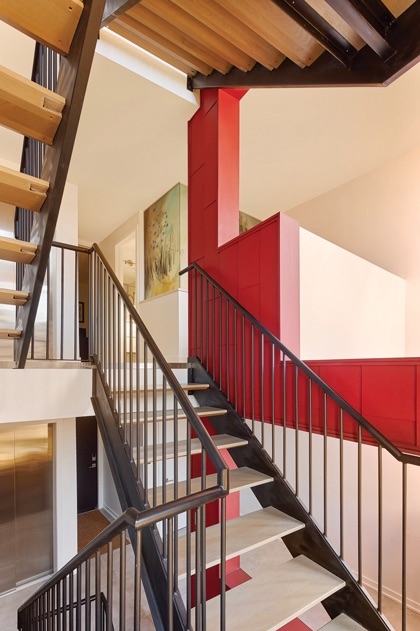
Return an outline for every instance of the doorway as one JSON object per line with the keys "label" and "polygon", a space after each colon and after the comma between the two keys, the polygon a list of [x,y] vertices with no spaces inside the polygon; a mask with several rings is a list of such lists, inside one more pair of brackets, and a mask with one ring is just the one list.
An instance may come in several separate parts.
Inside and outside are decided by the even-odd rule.
{"label": "doorway", "polygon": [[137,263],[137,235],[135,230],[114,246],[115,248],[116,273],[128,296],[131,303],[136,307],[138,300]]}
{"label": "doorway", "polygon": [[98,479],[97,456],[97,444],[98,440],[97,423],[95,416],[76,418],[76,437],[77,471],[77,510],[78,514],[94,510],[98,507]]}

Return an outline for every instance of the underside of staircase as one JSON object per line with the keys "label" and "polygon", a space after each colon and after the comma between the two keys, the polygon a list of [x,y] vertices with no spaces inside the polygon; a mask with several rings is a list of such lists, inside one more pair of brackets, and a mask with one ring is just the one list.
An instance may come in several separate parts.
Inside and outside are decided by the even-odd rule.
{"label": "underside of staircase", "polygon": [[[0,259],[25,265],[22,286],[14,288],[0,288],[0,300],[2,304],[17,306],[16,328],[0,330],[0,338],[15,340],[15,362],[21,369],[25,364],[45,275],[84,97],[102,17],[104,1],[78,0],[49,2],[45,0],[35,3],[27,1],[13,3],[3,0],[0,4],[0,19],[37,41],[32,81],[0,65],[0,124],[28,139],[38,142],[26,163],[22,158],[21,173],[0,165],[0,202],[28,211],[34,215],[31,219],[32,229],[28,240],[0,237]],[[49,47],[49,60],[55,52],[61,58],[54,57],[54,68],[40,68],[40,45]],[[56,89],[39,84],[43,81]]]}

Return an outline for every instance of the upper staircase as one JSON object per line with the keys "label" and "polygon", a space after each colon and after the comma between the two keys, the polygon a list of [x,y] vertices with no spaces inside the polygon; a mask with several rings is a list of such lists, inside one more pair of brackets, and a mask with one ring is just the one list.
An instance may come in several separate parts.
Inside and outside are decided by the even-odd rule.
{"label": "upper staircase", "polygon": [[10,288],[0,289],[0,303],[17,306],[17,325],[14,331],[0,330],[0,338],[16,339],[15,360],[18,367],[24,366],[32,334],[65,183],[87,83],[104,8],[104,0],[71,0],[67,2],[60,0],[41,0],[35,3],[27,0],[18,3],[0,0],[0,19],[37,41],[31,81],[0,65],[0,124],[32,141],[31,152],[24,149],[20,173],[0,165],[0,201],[36,215],[25,223],[31,226],[26,239],[0,237],[0,258],[25,265],[23,279],[12,296]]}

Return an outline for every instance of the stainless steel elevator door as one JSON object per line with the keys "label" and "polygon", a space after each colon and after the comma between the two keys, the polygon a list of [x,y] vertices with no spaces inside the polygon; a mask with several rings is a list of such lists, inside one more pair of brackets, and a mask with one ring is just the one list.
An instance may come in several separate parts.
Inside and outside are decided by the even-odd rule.
{"label": "stainless steel elevator door", "polygon": [[[0,592],[10,589],[21,583],[53,570],[53,426],[46,424],[36,424],[4,428],[0,428],[0,443],[3,454],[3,444],[12,444],[13,456],[12,468],[14,483],[9,482],[9,476],[4,476],[4,487],[9,486],[2,495],[9,509],[2,514],[0,529],[8,532],[9,547],[6,556],[0,554],[0,576],[4,577],[9,567],[14,566],[10,573],[13,577],[14,584],[9,580],[7,586],[1,586]],[[12,527],[6,518],[12,518]],[[3,536],[0,544],[3,548]],[[12,502],[13,510],[9,510]]]}
{"label": "stainless steel elevator door", "polygon": [[0,593],[7,591],[14,588],[16,584],[15,559],[16,561],[15,540],[15,504],[14,463],[14,430],[6,429],[0,429]]}

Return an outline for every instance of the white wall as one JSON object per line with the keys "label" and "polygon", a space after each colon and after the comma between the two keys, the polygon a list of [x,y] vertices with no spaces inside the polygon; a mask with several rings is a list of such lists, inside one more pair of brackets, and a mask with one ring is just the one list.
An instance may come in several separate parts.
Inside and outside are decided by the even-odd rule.
{"label": "white wall", "polygon": [[364,175],[288,211],[305,228],[406,280],[406,342],[404,356],[420,356],[420,329],[418,325],[420,317],[420,250],[418,246],[418,236],[420,232],[420,214],[419,210],[420,188],[420,147],[385,164],[376,170]]}
{"label": "white wall", "polygon": [[316,359],[326,359],[400,357],[405,355],[405,281],[399,277],[306,230],[300,228],[300,258],[301,356],[303,360]]}
{"label": "white wall", "polygon": [[188,355],[188,290],[180,289],[140,302],[138,305],[138,311],[153,337],[164,354],[165,358],[168,362],[174,362],[185,361]]}
{"label": "white wall", "polygon": [[[401,602],[401,572],[402,532],[401,524],[402,490],[402,465],[384,450],[382,459],[383,469],[383,584],[384,594],[397,602]],[[364,585],[376,589],[378,582],[378,457],[375,446],[362,445],[362,541],[363,561],[362,572]],[[357,575],[358,481],[358,444],[344,440],[343,452],[344,472],[344,513],[343,528],[344,538],[344,561]],[[420,480],[420,467],[408,465],[407,524],[407,581],[408,607],[420,613],[420,585],[418,578],[420,571],[420,557],[415,553],[420,547],[420,532],[418,526],[420,515],[420,501],[418,495]],[[340,491],[340,462],[339,439],[327,438],[327,538],[334,548],[339,553],[340,529],[339,513]],[[312,439],[313,517],[320,529],[324,530],[324,499],[323,495],[324,481],[324,445],[323,436],[314,434]],[[309,433],[299,431],[299,497],[305,506],[309,508]],[[295,489],[295,430],[287,429],[287,454],[286,465],[287,481]],[[276,427],[275,462],[283,471],[283,427]],[[241,493],[241,515],[260,507],[253,493]],[[271,426],[265,424],[265,449],[271,456]],[[261,423],[256,422],[255,435],[261,440]]]}

